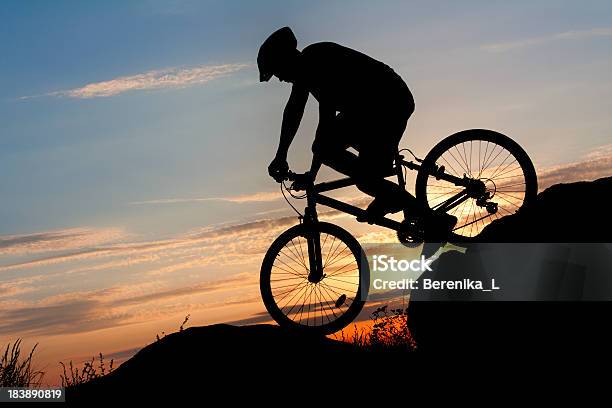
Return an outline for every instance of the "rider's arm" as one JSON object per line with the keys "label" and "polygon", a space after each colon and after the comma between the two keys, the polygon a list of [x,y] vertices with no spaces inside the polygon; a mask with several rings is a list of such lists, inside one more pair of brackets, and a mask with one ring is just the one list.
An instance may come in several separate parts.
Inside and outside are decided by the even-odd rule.
{"label": "rider's arm", "polygon": [[294,84],[288,101],[284,110],[279,144],[276,157],[283,160],[286,160],[289,147],[293,140],[300,124],[308,97],[309,93],[305,88],[297,84]]}
{"label": "rider's arm", "polygon": [[315,180],[318,172],[322,164],[321,159],[317,156],[319,155],[313,155],[313,157],[311,165],[309,172],[309,174],[312,178],[312,180]]}
{"label": "rider's arm", "polygon": [[[324,137],[329,137],[329,135],[325,135],[325,133],[328,133],[336,115],[335,109],[326,105],[322,103],[319,106],[319,123],[316,131],[315,144],[319,140]],[[322,164],[321,157],[316,153],[315,149],[313,156],[311,167],[309,173],[314,181]]]}

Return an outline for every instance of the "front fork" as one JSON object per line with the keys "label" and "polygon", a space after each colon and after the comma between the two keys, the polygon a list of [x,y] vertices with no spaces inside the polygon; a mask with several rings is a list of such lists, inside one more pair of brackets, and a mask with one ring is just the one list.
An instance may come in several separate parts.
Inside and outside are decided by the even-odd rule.
{"label": "front fork", "polygon": [[322,257],[321,252],[320,233],[319,228],[317,228],[318,221],[316,212],[313,205],[308,205],[305,210],[304,219],[304,224],[306,228],[306,237],[308,249],[309,267],[308,281],[312,283],[318,283],[324,278]]}

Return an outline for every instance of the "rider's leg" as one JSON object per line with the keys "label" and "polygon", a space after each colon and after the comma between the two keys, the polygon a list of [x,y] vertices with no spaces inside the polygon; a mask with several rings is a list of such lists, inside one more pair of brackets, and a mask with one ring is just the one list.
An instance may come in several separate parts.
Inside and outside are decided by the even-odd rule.
{"label": "rider's leg", "polygon": [[408,207],[411,209],[416,209],[416,199],[409,193],[397,184],[383,178],[390,175],[390,171],[385,172],[381,172],[379,168],[384,166],[374,162],[364,163],[363,155],[357,156],[348,150],[332,149],[328,147],[323,152],[319,151],[322,162],[326,165],[341,173],[349,176],[355,179],[357,188],[363,192],[377,199],[376,204],[369,210],[383,213],[396,212]]}
{"label": "rider's leg", "polygon": [[402,137],[409,118],[414,110],[414,104],[411,95],[406,87],[405,92],[398,91],[394,98],[388,99],[386,107],[373,110],[359,119],[359,158],[357,178],[357,186],[362,191],[374,196],[375,200],[368,206],[368,211],[374,218],[405,209],[409,212],[415,214],[418,210],[416,200],[411,194],[397,184],[384,179],[392,173],[394,161],[397,157],[399,143]]}
{"label": "rider's leg", "polygon": [[384,178],[392,174],[393,162],[397,154],[397,146],[385,146],[379,145],[375,146],[366,144],[360,150],[358,159],[357,172],[355,176],[357,180],[356,184],[359,189],[375,198],[367,209],[369,218],[376,218],[381,217],[389,213],[394,213],[404,209],[411,213],[415,214],[418,210],[416,200],[411,194],[397,184]]}
{"label": "rider's leg", "polygon": [[[406,121],[395,121],[398,129],[394,132],[390,128],[381,134],[388,137],[376,139],[376,134],[371,132],[380,131],[380,125],[373,126],[371,119],[372,115],[367,118],[362,115],[353,115],[339,114],[331,131],[332,134],[319,134],[313,145],[313,152],[319,156],[324,164],[339,172],[354,178],[359,189],[365,193],[376,198],[368,208],[369,213],[375,218],[391,212],[396,212],[406,208],[411,212],[416,211],[416,201],[413,196],[397,184],[384,178],[392,174],[393,162],[397,154],[397,145],[405,127]],[[359,151],[359,156],[347,151],[347,147],[353,147]],[[391,120],[382,121],[389,128]]]}

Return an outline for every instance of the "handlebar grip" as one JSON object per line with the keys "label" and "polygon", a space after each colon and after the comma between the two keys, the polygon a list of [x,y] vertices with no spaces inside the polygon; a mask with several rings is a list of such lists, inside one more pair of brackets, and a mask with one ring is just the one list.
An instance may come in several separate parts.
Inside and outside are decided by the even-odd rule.
{"label": "handlebar grip", "polygon": [[286,180],[291,181],[295,181],[296,177],[296,173],[292,172],[293,171],[288,171],[286,176]]}

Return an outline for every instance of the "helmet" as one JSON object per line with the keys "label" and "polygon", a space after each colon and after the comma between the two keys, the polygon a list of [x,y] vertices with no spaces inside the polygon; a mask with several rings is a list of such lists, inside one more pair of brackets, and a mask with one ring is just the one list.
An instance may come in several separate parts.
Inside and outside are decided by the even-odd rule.
{"label": "helmet", "polygon": [[297,40],[292,30],[288,27],[283,27],[270,35],[260,47],[257,59],[260,77],[260,82],[268,81],[272,77],[274,68],[281,59],[297,48]]}

